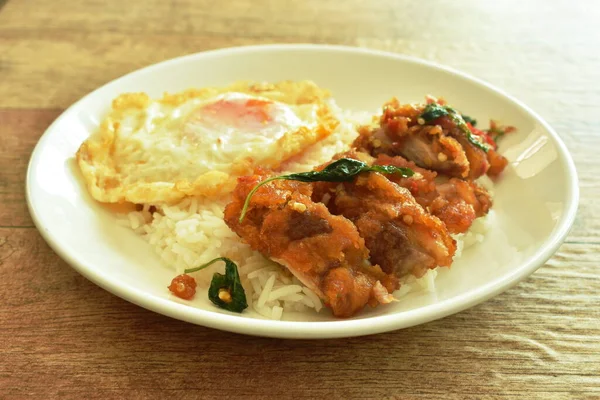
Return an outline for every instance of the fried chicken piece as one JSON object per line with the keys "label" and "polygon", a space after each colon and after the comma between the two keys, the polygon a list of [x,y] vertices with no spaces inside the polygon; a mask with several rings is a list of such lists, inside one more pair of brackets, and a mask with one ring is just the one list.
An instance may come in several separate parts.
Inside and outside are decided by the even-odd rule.
{"label": "fried chicken piece", "polygon": [[468,177],[470,166],[465,152],[459,142],[451,137],[439,135],[440,127],[422,126],[418,125],[413,127],[400,139],[394,137],[389,130],[379,127],[362,126],[358,128],[359,135],[351,146],[359,151],[366,152],[375,157],[384,154],[392,156],[399,155],[414,161],[420,166],[442,172],[451,176]]}
{"label": "fried chicken piece", "polygon": [[469,166],[469,171],[467,179],[474,180],[485,174],[488,170],[490,166],[486,151],[476,146],[469,140],[464,132],[460,130],[450,118],[446,117],[441,117],[433,122],[442,128],[442,135],[446,134],[450,137],[454,138],[461,146],[467,158]]}
{"label": "fried chicken piece", "polygon": [[332,215],[324,205],[311,200],[312,188],[310,184],[293,181],[275,181],[260,188],[253,196],[247,213],[243,221],[239,222],[242,206],[250,190],[267,177],[264,173],[239,178],[231,203],[226,206],[224,219],[227,225],[253,248],[286,267],[302,282],[323,299],[336,317],[350,317],[368,304],[374,306],[391,302],[393,298],[390,294],[399,287],[397,278],[384,273],[380,267],[369,263],[369,253],[355,226],[345,217]]}
{"label": "fried chicken piece", "polygon": [[452,178],[445,182],[437,184],[437,191],[439,196],[429,204],[427,209],[434,215],[440,218],[444,222],[451,233],[465,233],[471,226],[476,218],[487,215],[492,205],[491,195],[485,189],[474,182]]}
{"label": "fried chicken piece", "polygon": [[408,190],[392,182],[385,176],[378,173],[361,174],[354,182],[336,184],[321,182],[315,183],[315,192],[313,196],[317,198],[328,197],[327,205],[332,213],[343,216],[354,222],[370,253],[371,263],[379,265],[384,272],[399,277],[411,274],[420,278],[430,269],[440,266],[450,266],[457,246],[445,226],[438,218],[427,213],[416,201]]}
{"label": "fried chicken piece", "polygon": [[382,153],[372,163],[376,165],[390,165],[412,169],[416,173],[411,177],[406,178],[393,175],[386,175],[387,178],[409,190],[417,202],[430,213],[440,219],[451,233],[464,233],[469,229],[475,218],[486,215],[491,207],[492,201],[490,194],[483,188],[474,182],[454,178],[440,177],[434,172],[418,167],[414,163],[399,156],[391,157]]}
{"label": "fried chicken piece", "polygon": [[497,121],[491,120],[490,123],[490,129],[486,131],[478,129],[470,124],[467,124],[473,133],[483,138],[487,144],[491,146],[487,153],[487,157],[490,167],[487,172],[490,177],[495,178],[500,175],[508,164],[508,160],[496,151],[498,147],[496,141],[498,137],[501,137],[508,133],[514,132],[516,128],[512,126],[500,126]]}
{"label": "fried chicken piece", "polygon": [[[423,112],[425,105],[400,104],[397,99],[393,99],[383,105],[383,110],[378,126],[359,128],[359,136],[352,146],[375,156],[386,154],[391,156],[400,155],[414,162],[421,167],[431,169],[452,177],[463,179],[473,180],[478,178],[490,170],[489,175],[496,176],[501,172],[505,165],[504,158],[492,149],[487,152],[471,142],[463,131],[449,118],[445,116],[440,117],[426,124],[419,123],[419,117]],[[472,129],[474,136],[485,134],[483,131]]]}
{"label": "fried chicken piece", "polygon": [[[466,232],[476,218],[487,215],[492,205],[492,200],[490,195],[485,189],[474,182],[440,176],[435,172],[422,168],[400,156],[390,156],[382,154],[375,158],[366,153],[352,150],[334,155],[332,162],[344,157],[360,160],[370,165],[389,165],[412,169],[415,173],[412,177],[405,177],[387,173],[385,177],[395,183],[409,190],[416,201],[421,206],[429,213],[439,218],[446,226],[449,232],[454,234]],[[313,197],[317,201],[328,200],[332,195],[323,193],[323,185],[317,185]]]}
{"label": "fried chicken piece", "polygon": [[487,154],[490,165],[490,169],[486,173],[493,178],[497,177],[504,170],[508,163],[508,160],[496,151],[494,149],[490,149]]}

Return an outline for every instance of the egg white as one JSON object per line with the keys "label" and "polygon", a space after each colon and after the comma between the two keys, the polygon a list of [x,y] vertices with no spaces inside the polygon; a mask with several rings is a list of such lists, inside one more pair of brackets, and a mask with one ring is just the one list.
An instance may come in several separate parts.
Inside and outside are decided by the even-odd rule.
{"label": "egg white", "polygon": [[227,90],[202,92],[189,95],[169,95],[160,100],[151,100],[144,94],[125,94],[114,100],[112,110],[102,124],[100,130],[83,143],[77,154],[78,162],[92,196],[102,202],[125,202],[157,204],[176,201],[188,195],[215,196],[231,190],[237,176],[251,173],[256,166],[275,168],[283,162],[331,133],[337,124],[331,110],[332,103],[311,83],[299,83],[291,86],[297,93],[300,87],[314,88],[315,96],[297,95],[286,103],[281,89],[289,85],[257,90],[255,86],[246,86],[249,90]]}

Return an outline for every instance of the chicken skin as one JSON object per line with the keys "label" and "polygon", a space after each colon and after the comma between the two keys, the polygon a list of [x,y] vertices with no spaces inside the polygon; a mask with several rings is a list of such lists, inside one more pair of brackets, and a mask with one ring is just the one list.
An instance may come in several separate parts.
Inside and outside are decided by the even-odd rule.
{"label": "chicken skin", "polygon": [[333,214],[342,215],[351,220],[356,226],[360,235],[364,238],[366,247],[370,253],[371,264],[378,264],[384,272],[399,277],[411,274],[418,278],[424,275],[428,270],[441,266],[450,266],[457,246],[445,226],[438,218],[427,213],[415,200],[410,191],[396,184],[383,175],[375,172],[360,175],[355,181],[336,184],[321,182],[315,183],[315,195],[325,197],[329,208]]}
{"label": "chicken skin", "polygon": [[492,200],[489,193],[475,182],[441,176],[434,172],[418,167],[413,163],[399,156],[392,157],[382,154],[372,162],[376,165],[390,165],[412,169],[416,173],[411,177],[399,177],[395,175],[387,175],[388,179],[409,190],[416,200],[424,209],[444,222],[450,233],[464,233],[469,229],[475,219],[487,214],[492,205]]}
{"label": "chicken skin", "polygon": [[359,129],[359,136],[352,145],[359,151],[364,151],[374,156],[385,154],[392,156],[399,155],[413,162],[420,167],[436,171],[447,176],[461,179],[474,180],[487,173],[493,176],[499,175],[507,164],[506,159],[494,150],[493,146],[489,146],[488,139],[484,131],[469,128],[471,134],[466,134],[449,116],[442,116],[426,122],[421,117],[427,105],[400,104],[396,98],[383,105],[383,112],[376,126],[364,126]]}
{"label": "chicken skin", "polygon": [[323,299],[337,317],[350,317],[368,304],[374,306],[380,303],[390,303],[394,298],[389,294],[400,286],[395,276],[384,273],[380,267],[369,262],[369,252],[355,225],[343,216],[332,215],[324,204],[312,202],[312,188],[310,184],[291,181],[275,181],[261,187],[254,195],[244,219],[239,221],[245,198],[254,187],[268,176],[260,173],[240,178],[231,202],[225,209],[225,223],[254,249],[286,267],[302,282]]}
{"label": "chicken skin", "polygon": [[[390,156],[382,154],[375,158],[365,153],[351,150],[346,152],[337,154],[333,157],[332,161],[342,158],[350,158],[358,160],[370,165],[389,165],[402,168],[408,168],[415,173],[411,176],[407,177],[395,174],[384,174],[386,178],[404,188],[408,189],[416,202],[424,208],[426,212],[437,217],[443,222],[450,233],[454,234],[466,232],[476,218],[487,215],[492,205],[492,200],[490,195],[485,189],[474,182],[440,176],[435,172],[419,167],[413,162],[407,160],[400,156]],[[320,201],[319,195],[324,195],[323,187],[331,188],[331,184],[316,184],[314,199]],[[332,196],[326,195],[325,200]]]}

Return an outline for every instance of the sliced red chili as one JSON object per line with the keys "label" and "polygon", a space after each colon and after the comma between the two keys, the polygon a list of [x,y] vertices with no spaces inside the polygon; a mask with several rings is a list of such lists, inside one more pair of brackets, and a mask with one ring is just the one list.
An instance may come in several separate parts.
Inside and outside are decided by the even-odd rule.
{"label": "sliced red chili", "polygon": [[192,276],[186,274],[182,274],[175,277],[172,281],[168,288],[174,295],[183,299],[188,300],[193,298],[196,292],[196,288],[197,284],[195,280]]}
{"label": "sliced red chili", "polygon": [[474,134],[483,138],[485,142],[491,146],[494,150],[498,148],[496,143],[488,132],[484,131],[472,126],[469,122],[467,125],[473,134]]}

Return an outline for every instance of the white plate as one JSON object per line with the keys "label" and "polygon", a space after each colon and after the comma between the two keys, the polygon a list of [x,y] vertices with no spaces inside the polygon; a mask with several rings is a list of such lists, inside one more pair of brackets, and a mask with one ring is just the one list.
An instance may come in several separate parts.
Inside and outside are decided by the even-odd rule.
{"label": "white plate", "polygon": [[[247,334],[289,338],[324,338],[353,336],[377,333],[416,325],[464,310],[506,290],[531,274],[556,251],[572,226],[578,202],[578,186],[574,164],[558,135],[534,112],[518,101],[485,83],[461,73],[438,65],[394,54],[347,47],[304,45],[274,45],[225,49],[186,56],[145,68],[118,79],[89,94],[64,112],[46,131],[33,152],[27,176],[27,196],[31,214],[42,235],[57,253],[88,279],[118,296],[146,308],[171,317],[214,328]],[[148,245],[131,231],[116,224],[114,215],[94,202],[86,192],[72,158],[80,144],[98,125],[114,97],[123,92],[144,91],[156,96],[193,87],[224,85],[242,79],[275,81],[310,79],[331,91],[340,106],[348,109],[374,111],[387,99],[395,95],[405,102],[420,101],[426,93],[443,96],[455,106],[483,122],[492,117],[518,128],[518,132],[502,141],[500,150],[511,162],[496,188],[494,198],[495,224],[483,242],[467,250],[451,270],[442,270],[438,276],[436,293],[416,292],[394,304],[364,311],[352,319],[338,320],[326,315],[306,315],[305,321],[273,321],[260,319],[250,312],[236,315],[219,310],[207,301],[194,303],[194,307],[174,301],[166,288],[173,276],[172,271],[161,265]]]}

